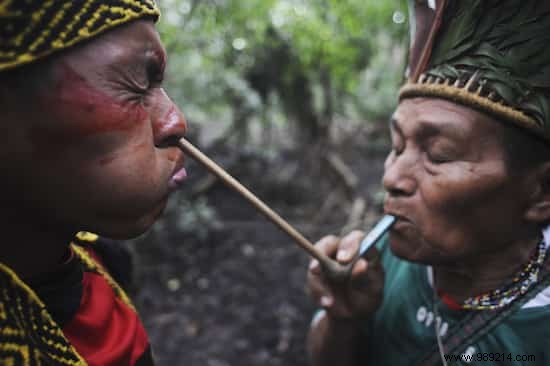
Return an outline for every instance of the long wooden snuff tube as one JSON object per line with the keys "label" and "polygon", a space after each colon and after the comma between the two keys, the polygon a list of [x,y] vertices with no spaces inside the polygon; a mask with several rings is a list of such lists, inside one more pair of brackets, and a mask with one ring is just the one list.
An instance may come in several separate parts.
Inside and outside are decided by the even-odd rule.
{"label": "long wooden snuff tube", "polygon": [[367,252],[370,247],[386,232],[390,229],[396,219],[392,216],[386,215],[372,231],[367,235],[361,244],[359,252],[355,259],[349,264],[344,266],[319,251],[314,245],[292,226],[239,182],[218,165],[185,139],[181,138],[179,141],[179,146],[182,151],[197,161],[229,187],[237,192],[242,196],[259,211],[286,233],[303,249],[311,256],[318,260],[326,276],[333,280],[343,280],[349,277],[354,263]]}

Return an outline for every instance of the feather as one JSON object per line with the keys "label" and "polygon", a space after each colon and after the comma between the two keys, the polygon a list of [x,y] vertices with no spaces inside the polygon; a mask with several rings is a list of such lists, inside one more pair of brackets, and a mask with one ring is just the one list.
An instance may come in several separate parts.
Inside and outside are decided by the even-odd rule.
{"label": "feather", "polygon": [[481,0],[476,0],[471,6],[464,9],[452,17],[446,25],[445,38],[443,39],[438,39],[438,45],[433,54],[431,61],[433,64],[437,64],[441,63],[440,60],[451,59],[458,55],[463,53],[473,46],[472,42],[468,42],[473,36],[480,18]]}
{"label": "feather", "polygon": [[[421,74],[426,68],[430,59],[432,52],[434,41],[437,34],[442,23],[443,18],[447,5],[448,0],[438,0],[439,2],[436,1],[435,14],[429,28],[429,32],[423,36],[427,36],[426,37],[421,44],[422,48],[420,50],[419,57],[415,65],[411,65],[413,69],[410,76],[410,80],[416,82]],[[408,0],[410,5],[414,3],[412,0]],[[413,10],[418,4],[417,2],[416,5],[412,5]]]}
{"label": "feather", "polygon": [[485,83],[485,87],[497,93],[509,106],[523,111],[536,118],[542,125],[546,121],[550,122],[550,55],[548,48],[550,42],[550,1],[546,0],[449,0],[441,26],[437,34],[426,71],[430,75],[453,80],[457,79],[466,80],[475,72],[479,72],[480,81]]}

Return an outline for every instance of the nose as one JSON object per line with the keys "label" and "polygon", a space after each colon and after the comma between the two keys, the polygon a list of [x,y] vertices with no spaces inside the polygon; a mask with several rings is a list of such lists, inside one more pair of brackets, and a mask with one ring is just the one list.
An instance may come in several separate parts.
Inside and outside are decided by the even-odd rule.
{"label": "nose", "polygon": [[415,176],[415,170],[416,170],[414,157],[404,152],[396,156],[393,151],[386,160],[385,165],[385,169],[382,182],[384,187],[388,194],[395,197],[412,196],[415,192],[417,188],[417,180]]}
{"label": "nose", "polygon": [[176,106],[163,89],[159,89],[159,98],[156,104],[156,107],[152,114],[152,123],[154,140],[155,146],[160,147],[171,146],[175,146],[177,140],[185,135],[187,128],[187,124],[184,116],[180,109]]}

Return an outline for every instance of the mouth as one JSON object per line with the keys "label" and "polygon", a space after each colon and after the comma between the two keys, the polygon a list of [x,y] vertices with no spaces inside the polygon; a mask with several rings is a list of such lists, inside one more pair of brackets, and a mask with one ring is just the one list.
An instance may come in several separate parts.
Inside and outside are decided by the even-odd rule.
{"label": "mouth", "polygon": [[181,154],[175,165],[174,169],[171,174],[169,182],[169,188],[172,190],[176,190],[182,186],[187,177],[187,172],[184,166],[184,156]]}
{"label": "mouth", "polygon": [[393,230],[398,231],[398,232],[408,228],[409,229],[415,226],[413,221],[406,216],[405,216],[401,213],[397,212],[397,210],[393,210],[389,207],[385,207],[384,210],[386,214],[388,214],[393,215],[396,219],[395,224],[393,225],[391,230]]}
{"label": "mouth", "polygon": [[415,225],[409,220],[407,218],[401,217],[396,217],[396,221],[392,228],[395,232],[399,233],[403,233],[410,230],[415,229]]}

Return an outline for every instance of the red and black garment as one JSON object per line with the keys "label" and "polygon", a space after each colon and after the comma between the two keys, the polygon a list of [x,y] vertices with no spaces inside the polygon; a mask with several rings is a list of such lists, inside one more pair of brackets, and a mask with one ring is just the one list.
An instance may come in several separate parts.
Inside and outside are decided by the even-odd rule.
{"label": "red and black garment", "polygon": [[[66,262],[54,271],[44,276],[23,281],[8,268],[0,263],[0,366],[5,364],[18,366],[37,365],[139,366],[150,366],[154,365],[146,332],[133,306],[125,293],[106,269],[114,268],[114,273],[123,274],[129,272],[130,266],[126,256],[111,242],[90,234],[79,234],[71,246]],[[119,276],[124,283],[124,276]]]}

